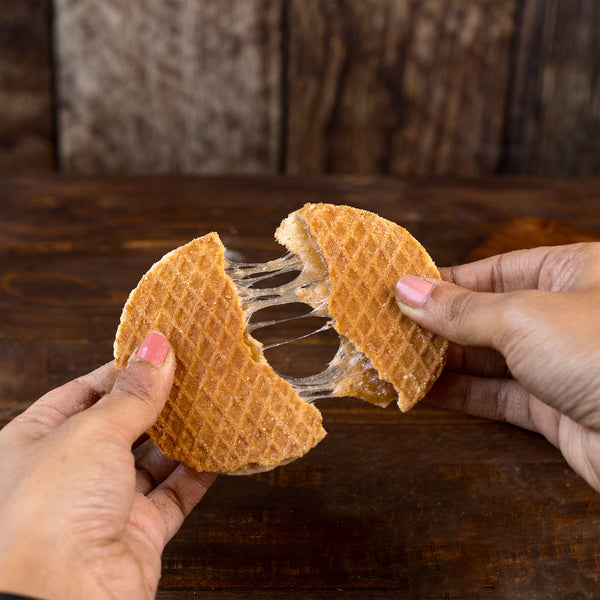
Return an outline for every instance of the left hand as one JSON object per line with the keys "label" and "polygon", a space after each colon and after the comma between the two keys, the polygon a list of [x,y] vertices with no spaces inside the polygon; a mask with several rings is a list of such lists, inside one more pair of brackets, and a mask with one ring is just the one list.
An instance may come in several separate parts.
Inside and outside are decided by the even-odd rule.
{"label": "left hand", "polygon": [[182,464],[166,459],[150,441],[139,448],[135,457],[131,447],[156,420],[166,401],[172,385],[176,358],[163,335],[152,333],[147,337],[126,369],[116,373],[111,363],[48,393],[0,431],[0,591],[26,594],[46,599],[104,598],[132,600],[154,598],[161,572],[161,555],[165,546],[215,479],[214,474],[196,472]]}

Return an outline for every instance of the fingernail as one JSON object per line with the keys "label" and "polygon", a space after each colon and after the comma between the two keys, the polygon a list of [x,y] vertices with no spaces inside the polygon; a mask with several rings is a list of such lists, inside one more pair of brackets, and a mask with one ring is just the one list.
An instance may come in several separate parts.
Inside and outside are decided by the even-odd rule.
{"label": "fingernail", "polygon": [[434,287],[434,284],[422,278],[410,275],[408,275],[401,278],[396,285],[397,294],[399,300],[413,307],[421,307],[430,295]]}
{"label": "fingernail", "polygon": [[136,358],[156,363],[163,363],[169,351],[169,343],[165,337],[159,333],[151,332],[146,337],[138,349],[136,354]]}

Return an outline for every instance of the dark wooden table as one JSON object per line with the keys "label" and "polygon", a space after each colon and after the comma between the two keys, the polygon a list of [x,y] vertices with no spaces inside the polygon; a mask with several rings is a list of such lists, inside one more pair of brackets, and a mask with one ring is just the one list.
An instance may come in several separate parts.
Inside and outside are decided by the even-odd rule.
{"label": "dark wooden table", "polygon": [[[595,598],[600,596],[600,497],[570,470],[558,451],[538,435],[509,426],[439,409],[424,402],[405,416],[392,407],[382,410],[349,398],[321,402],[328,437],[303,459],[266,474],[239,478],[221,476],[166,550],[159,599],[208,598],[216,599],[267,598]],[[239,260],[262,260],[282,254],[272,235],[281,218],[307,201],[346,203],[372,210],[407,227],[426,246],[439,265],[456,264],[515,217],[538,216],[600,233],[599,181],[502,179],[456,182],[350,178],[310,178],[243,177],[57,178],[4,179],[1,183],[1,299],[0,426],[44,392],[111,359],[113,338],[123,301],[146,269],[167,250],[214,229]],[[296,359],[289,361],[281,352],[272,359],[279,369],[318,371],[332,351],[333,340],[308,340],[296,345]]]}

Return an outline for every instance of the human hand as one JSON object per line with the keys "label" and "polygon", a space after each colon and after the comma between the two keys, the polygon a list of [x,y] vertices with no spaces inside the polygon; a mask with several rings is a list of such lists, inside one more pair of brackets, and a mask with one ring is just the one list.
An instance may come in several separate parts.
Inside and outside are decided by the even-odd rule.
{"label": "human hand", "polygon": [[396,287],[401,311],[418,323],[451,341],[446,369],[428,396],[429,400],[482,417],[503,420],[540,433],[561,450],[567,461],[591,486],[600,492],[600,242],[513,252],[461,266],[441,269],[442,281],[412,277],[402,278]]}
{"label": "human hand", "polygon": [[132,453],[132,446],[156,420],[168,397],[173,381],[175,358],[165,338],[153,333],[146,338],[127,368],[116,373],[111,363],[48,393],[0,431],[0,590],[48,599],[139,599],[154,598],[160,576],[162,550],[215,479],[215,474],[198,473],[183,465],[167,459],[149,441]]}

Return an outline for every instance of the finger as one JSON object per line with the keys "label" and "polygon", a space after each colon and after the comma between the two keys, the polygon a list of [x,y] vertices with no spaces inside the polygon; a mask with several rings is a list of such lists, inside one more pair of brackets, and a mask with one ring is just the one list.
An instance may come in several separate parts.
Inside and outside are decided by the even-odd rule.
{"label": "finger", "polygon": [[144,455],[148,453],[151,448],[156,444],[152,441],[147,434],[143,434],[136,442],[132,445],[132,451],[136,464]]}
{"label": "finger", "polygon": [[137,491],[145,495],[162,483],[175,469],[180,464],[176,461],[168,458],[164,456],[156,445],[150,440],[134,452],[136,456],[136,487]]}
{"label": "finger", "polygon": [[493,349],[463,346],[451,342],[448,346],[445,369],[450,371],[486,377],[494,377],[510,379],[512,376],[504,358],[500,353]]}
{"label": "finger", "polygon": [[440,269],[440,274],[444,280],[475,291],[484,292],[504,292],[519,289],[534,289],[538,288],[540,273],[550,254],[557,252],[557,248],[547,247],[540,247],[531,249],[509,252],[474,262]]}
{"label": "finger", "polygon": [[70,417],[88,408],[94,404],[112,388],[116,376],[113,362],[111,361],[89,373],[71,381],[47,393],[34,403],[23,413],[15,419],[15,423],[24,425],[28,434],[35,438],[41,438],[63,423]]}
{"label": "finger", "polygon": [[181,526],[184,520],[205,494],[217,477],[216,473],[197,472],[183,464],[179,464],[166,480],[147,495],[157,508],[165,524],[165,544],[172,538]]}
{"label": "finger", "polygon": [[84,414],[99,421],[96,427],[110,432],[113,436],[119,437],[130,446],[148,429],[154,424],[165,404],[172,387],[175,367],[175,356],[166,338],[159,333],[153,332],[148,334],[125,369],[118,370],[113,389]]}
{"label": "finger", "polygon": [[567,284],[566,287],[569,291],[600,290],[600,242],[578,244],[576,248],[576,258],[565,266]]}
{"label": "finger", "polygon": [[577,473],[581,475],[596,491],[600,492],[600,436],[578,423],[563,415],[561,419],[559,434],[560,443],[559,447],[567,461]]}
{"label": "finger", "polygon": [[400,279],[397,285],[397,298],[401,311],[419,324],[449,340],[465,346],[480,346],[496,348],[497,337],[504,334],[504,317],[500,305],[509,294],[499,294],[474,292],[450,283],[430,278],[422,278],[409,275]]}
{"label": "finger", "polygon": [[451,409],[461,411],[474,416],[506,422],[537,432],[538,428],[532,419],[530,412],[530,395],[517,381],[498,378],[484,378],[455,373],[446,372],[441,375],[426,397],[427,401]]}
{"label": "finger", "polygon": [[471,263],[440,269],[442,279],[471,290],[483,292],[505,292],[522,289],[538,289],[554,291],[597,289],[600,284],[600,243],[582,243],[551,247],[542,247],[506,253]]}
{"label": "finger", "polygon": [[449,409],[461,411],[478,417],[502,421],[542,434],[554,445],[559,447],[559,424],[562,417],[558,411],[527,392],[517,381],[498,378],[482,378],[453,373],[443,373],[425,398],[426,401]]}
{"label": "finger", "polygon": [[597,309],[597,292],[563,292],[524,290],[505,293],[473,292],[449,283],[434,279],[405,276],[398,282],[397,289],[400,310],[422,326],[456,343],[467,346],[489,347],[497,350],[505,357],[512,374],[534,395],[579,423],[594,430],[600,430],[600,413],[598,406],[600,374],[591,366],[598,364],[600,349],[597,343],[597,332],[600,327],[600,314]]}

